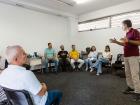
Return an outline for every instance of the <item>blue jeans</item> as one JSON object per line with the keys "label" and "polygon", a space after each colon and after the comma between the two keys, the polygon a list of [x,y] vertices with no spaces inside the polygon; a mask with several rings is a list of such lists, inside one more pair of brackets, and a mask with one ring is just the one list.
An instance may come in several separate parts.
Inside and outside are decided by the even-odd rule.
{"label": "blue jeans", "polygon": [[97,74],[102,73],[102,64],[105,63],[103,64],[109,63],[109,60],[105,58],[99,58],[96,62],[92,67],[93,67],[97,69]]}
{"label": "blue jeans", "polygon": [[96,61],[96,59],[90,60],[92,59],[87,58],[85,61],[86,67],[87,68],[92,66],[93,65],[92,61]]}
{"label": "blue jeans", "polygon": [[[52,60],[52,63],[56,64],[55,65],[55,70],[57,73],[58,69],[58,61],[56,60]],[[46,67],[44,68],[46,68],[46,72],[48,72],[48,62],[50,61],[46,60],[46,65],[45,63]]]}
{"label": "blue jeans", "polygon": [[48,91],[48,97],[46,102],[45,105],[53,105],[51,104],[55,105],[59,105],[62,99],[62,92],[58,90],[50,90],[52,91]]}

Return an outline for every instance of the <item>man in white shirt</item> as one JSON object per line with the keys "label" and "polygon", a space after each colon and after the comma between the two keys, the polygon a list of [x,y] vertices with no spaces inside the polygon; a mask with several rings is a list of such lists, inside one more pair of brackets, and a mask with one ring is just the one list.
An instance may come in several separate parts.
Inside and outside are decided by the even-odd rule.
{"label": "man in white shirt", "polygon": [[56,90],[48,91],[47,85],[44,83],[40,83],[39,81],[33,73],[33,72],[27,70],[23,67],[22,66],[26,61],[27,57],[25,52],[22,47],[18,46],[8,46],[6,52],[6,57],[9,63],[8,68],[5,69],[0,75],[0,85],[7,88],[18,90],[25,90],[29,92],[32,98],[35,105],[50,105],[54,104],[55,105],[59,105],[60,102],[62,97],[62,93],[60,91]]}

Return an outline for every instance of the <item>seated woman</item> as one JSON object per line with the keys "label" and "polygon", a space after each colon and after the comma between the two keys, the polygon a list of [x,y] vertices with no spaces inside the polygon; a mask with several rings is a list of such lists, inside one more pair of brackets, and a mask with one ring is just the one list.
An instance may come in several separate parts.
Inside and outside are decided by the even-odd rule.
{"label": "seated woman", "polygon": [[102,64],[104,63],[105,64],[109,63],[112,57],[112,54],[110,50],[110,48],[107,44],[107,46],[105,46],[105,50],[102,55],[103,56],[100,56],[98,60],[97,60],[95,64],[93,64],[90,72],[91,72],[95,69],[97,69],[97,74],[95,75],[99,76],[102,72]]}
{"label": "seated woman", "polygon": [[86,66],[86,70],[87,72],[90,66],[90,69],[93,64],[92,62],[97,60],[97,56],[98,54],[96,50],[96,47],[94,46],[92,46],[90,52],[89,51],[88,57],[85,61]]}

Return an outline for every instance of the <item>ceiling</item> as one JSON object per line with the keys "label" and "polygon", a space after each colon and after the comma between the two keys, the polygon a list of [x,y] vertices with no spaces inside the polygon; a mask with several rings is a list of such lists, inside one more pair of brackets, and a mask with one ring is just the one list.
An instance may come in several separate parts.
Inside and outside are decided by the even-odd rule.
{"label": "ceiling", "polygon": [[77,4],[72,0],[14,0],[12,1],[18,2],[22,2],[29,3],[34,5],[38,5],[43,7],[50,8],[56,10],[57,10],[68,13],[79,15],[92,11],[94,11],[108,7],[120,4],[126,2],[131,1],[133,0],[92,0],[86,3],[82,4]]}

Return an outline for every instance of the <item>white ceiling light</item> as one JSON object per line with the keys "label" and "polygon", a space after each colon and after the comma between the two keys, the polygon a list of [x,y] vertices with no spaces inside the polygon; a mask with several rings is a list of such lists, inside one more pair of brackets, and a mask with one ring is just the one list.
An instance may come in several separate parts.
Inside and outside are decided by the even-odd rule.
{"label": "white ceiling light", "polygon": [[72,0],[74,1],[78,4],[82,4],[90,1],[92,0]]}

